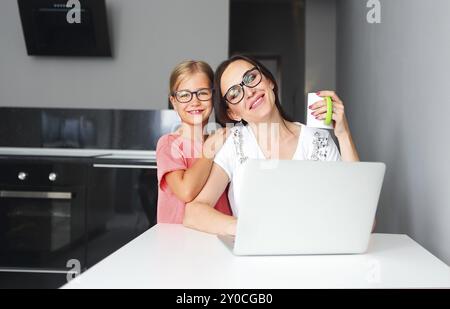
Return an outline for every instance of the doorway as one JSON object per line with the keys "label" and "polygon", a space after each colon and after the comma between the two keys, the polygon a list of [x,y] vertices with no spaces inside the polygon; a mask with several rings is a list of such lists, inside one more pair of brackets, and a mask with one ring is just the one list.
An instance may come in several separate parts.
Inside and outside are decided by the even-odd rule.
{"label": "doorway", "polygon": [[305,88],[305,9],[304,0],[230,0],[230,33],[229,56],[240,54],[252,56],[267,66],[275,77],[280,88],[280,101],[287,114],[297,121],[304,122],[305,100],[304,92]]}

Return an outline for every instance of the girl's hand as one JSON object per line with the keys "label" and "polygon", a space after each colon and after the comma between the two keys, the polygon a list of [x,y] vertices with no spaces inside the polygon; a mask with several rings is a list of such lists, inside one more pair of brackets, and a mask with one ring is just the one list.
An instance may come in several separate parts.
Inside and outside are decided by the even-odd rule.
{"label": "girl's hand", "polygon": [[203,156],[209,159],[214,159],[215,156],[222,147],[226,140],[230,132],[230,128],[220,128],[213,134],[209,136],[206,140],[203,145]]}
{"label": "girl's hand", "polygon": [[[333,105],[333,111],[332,115],[334,131],[335,134],[338,139],[347,135],[350,135],[350,132],[346,116],[344,110],[344,105],[343,103],[334,91],[320,91],[316,94],[321,97],[331,97]],[[326,100],[322,100],[314,103],[309,107],[312,111],[312,115],[319,120],[324,120],[326,117],[327,109],[327,105]]]}

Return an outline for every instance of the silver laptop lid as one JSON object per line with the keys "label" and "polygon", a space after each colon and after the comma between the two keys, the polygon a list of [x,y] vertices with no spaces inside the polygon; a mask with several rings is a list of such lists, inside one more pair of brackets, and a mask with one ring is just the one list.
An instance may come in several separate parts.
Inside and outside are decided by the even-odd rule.
{"label": "silver laptop lid", "polygon": [[367,249],[385,172],[385,163],[362,163],[294,161],[247,160],[238,177],[243,177],[241,191],[237,232],[234,253],[240,255],[320,254],[341,254],[364,253]]}

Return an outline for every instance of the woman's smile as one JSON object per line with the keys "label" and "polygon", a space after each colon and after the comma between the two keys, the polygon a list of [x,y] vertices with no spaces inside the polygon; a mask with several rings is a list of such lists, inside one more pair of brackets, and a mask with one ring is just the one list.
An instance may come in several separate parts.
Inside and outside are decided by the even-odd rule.
{"label": "woman's smile", "polygon": [[265,94],[263,93],[260,94],[255,96],[255,98],[249,102],[249,110],[255,109],[256,108],[260,106],[264,103],[264,100]]}

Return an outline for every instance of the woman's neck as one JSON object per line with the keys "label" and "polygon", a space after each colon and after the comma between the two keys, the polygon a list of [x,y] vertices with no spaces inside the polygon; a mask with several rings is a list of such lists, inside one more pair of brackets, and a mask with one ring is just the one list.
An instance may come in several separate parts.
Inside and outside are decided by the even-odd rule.
{"label": "woman's neck", "polygon": [[203,136],[203,131],[206,124],[193,125],[183,122],[182,121],[181,127],[177,129],[176,133],[185,138],[199,142],[203,142],[205,139],[204,134]]}
{"label": "woman's neck", "polygon": [[[294,126],[296,125],[291,122],[287,121],[282,118],[278,111],[265,120],[257,123],[249,123],[249,125],[256,138],[258,145],[263,152],[266,158],[271,159],[280,158],[281,153],[285,153],[287,149],[296,147],[289,147],[297,144],[298,138],[298,132]],[[289,153],[288,157],[291,158],[291,153]]]}
{"label": "woman's neck", "polygon": [[[278,110],[275,109],[273,113],[272,113],[265,119],[259,122],[254,122],[248,123],[258,140],[260,139],[265,139],[270,138],[270,136],[276,137],[282,140],[290,137],[293,135],[295,135],[290,128],[293,123],[285,120],[282,118]],[[271,134],[269,133],[274,132]]]}

